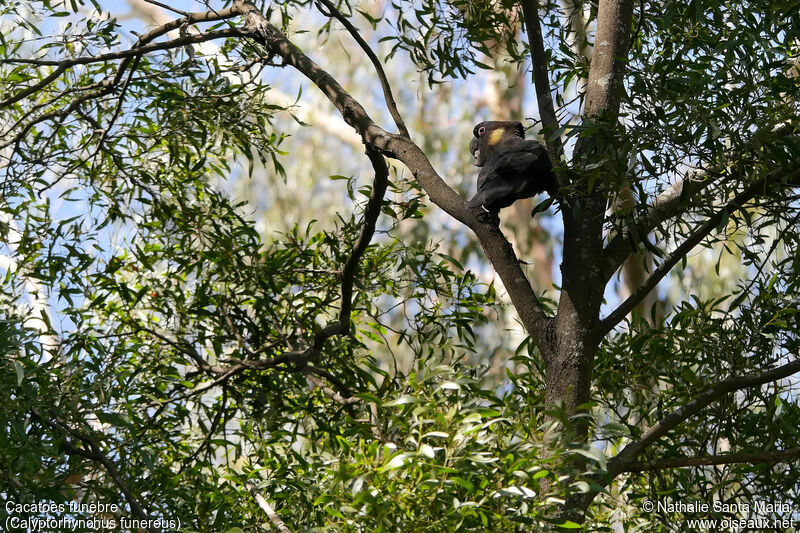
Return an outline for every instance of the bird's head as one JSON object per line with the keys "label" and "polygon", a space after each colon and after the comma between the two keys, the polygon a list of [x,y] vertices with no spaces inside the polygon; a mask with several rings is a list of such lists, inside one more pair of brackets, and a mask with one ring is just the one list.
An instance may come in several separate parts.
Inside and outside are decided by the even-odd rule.
{"label": "bird's head", "polygon": [[473,156],[475,166],[482,167],[489,158],[496,147],[506,141],[514,139],[524,139],[524,129],[522,123],[517,121],[486,121],[476,125],[473,130],[473,138],[470,143],[470,152]]}

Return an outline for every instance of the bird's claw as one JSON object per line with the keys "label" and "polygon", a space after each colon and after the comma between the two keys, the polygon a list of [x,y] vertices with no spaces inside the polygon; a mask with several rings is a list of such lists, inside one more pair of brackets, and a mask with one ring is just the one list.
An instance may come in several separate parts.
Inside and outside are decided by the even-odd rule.
{"label": "bird's claw", "polygon": [[499,226],[500,220],[498,214],[494,212],[486,210],[483,206],[478,206],[480,207],[474,208],[477,212],[475,216],[478,221],[482,223],[487,224],[494,226]]}

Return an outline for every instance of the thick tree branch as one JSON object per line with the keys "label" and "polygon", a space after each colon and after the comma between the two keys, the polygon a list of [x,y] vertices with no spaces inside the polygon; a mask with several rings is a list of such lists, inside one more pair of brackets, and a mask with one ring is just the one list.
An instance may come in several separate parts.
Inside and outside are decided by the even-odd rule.
{"label": "thick tree branch", "polygon": [[383,91],[385,101],[388,109],[400,133],[406,137],[410,137],[409,133],[395,102],[389,82],[380,60],[368,44],[362,37],[358,31],[342,13],[337,9],[333,3],[328,0],[317,0],[326,6],[328,13],[321,10],[325,16],[334,17],[344,26],[371,61],[374,67]]}
{"label": "thick tree branch", "polygon": [[[630,31],[633,7],[633,0],[600,0],[598,7],[597,26],[593,51],[584,101],[583,118],[584,126],[600,120],[606,123],[608,128],[614,128],[618,116],[624,75],[628,59]],[[587,163],[580,163],[597,146],[594,137],[583,135],[577,140],[573,156],[579,167]]]}
{"label": "thick tree branch", "polygon": [[235,0],[234,5],[246,19],[245,33],[266,46],[269,50],[309,79],[322,91],[342,115],[345,121],[359,134],[366,144],[381,150],[384,154],[402,161],[434,203],[450,215],[472,229],[478,238],[506,288],[525,328],[538,345],[543,341],[549,320],[519,264],[511,246],[496,226],[479,222],[475,213],[468,210],[464,199],[445,183],[433,168],[423,151],[409,139],[401,135],[393,135],[380,128],[370,117],[359,102],[352,98],[333,77],[315,63],[292,43],[273,25],[269,23],[255,6],[244,0]]}
{"label": "thick tree branch", "polygon": [[771,463],[786,462],[792,460],[800,459],[800,448],[787,450],[767,451],[744,453],[735,453],[723,455],[669,458],[647,461],[637,461],[629,462],[624,468],[623,472],[637,472],[654,471],[677,468],[713,465]]}
{"label": "thick tree branch", "polygon": [[583,116],[588,119],[595,118],[604,112],[612,113],[615,118],[619,107],[622,80],[627,63],[628,45],[633,7],[633,0],[600,0],[598,8],[597,28],[593,55],[590,69]]}
{"label": "thick tree branch", "polygon": [[[540,116],[545,129],[546,141],[551,159],[555,162],[560,160],[563,152],[563,147],[561,138],[557,133],[559,126],[554,107],[549,79],[548,66],[539,16],[539,6],[537,0],[522,0],[522,6],[531,54],[532,64],[532,74]],[[567,185],[566,178],[562,173],[558,173],[559,185],[563,186]]]}
{"label": "thick tree branch", "polygon": [[[545,400],[548,405],[562,404],[570,416],[584,409],[590,399],[594,357],[598,341],[592,334],[599,315],[606,283],[602,278],[601,261],[603,250],[603,226],[608,201],[601,186],[589,191],[584,180],[581,186],[588,195],[572,195],[562,203],[562,219],[564,226],[564,237],[561,290],[554,330],[551,354],[545,355],[547,390]],[[583,125],[597,123],[610,132],[614,132],[619,111],[622,80],[625,70],[632,0],[600,0],[594,55],[590,68],[584,110]],[[587,165],[590,159],[603,160],[598,153],[600,147],[595,136],[582,135],[577,141],[573,155],[577,170]],[[571,427],[577,440],[585,440],[588,435],[588,424],[584,418]],[[562,508],[568,517],[572,515],[573,506],[569,500]]]}
{"label": "thick tree branch", "polygon": [[672,252],[667,256],[644,282],[634,290],[632,294],[611,313],[597,324],[595,333],[599,339],[604,336],[628,315],[636,306],[669,272],[682,259],[709,234],[715,229],[725,215],[743,208],[744,204],[771,185],[784,180],[792,182],[800,179],[800,168],[795,168],[791,170],[780,169],[771,173],[764,177],[751,183],[704,222]]}
{"label": "thick tree branch", "polygon": [[[239,14],[234,8],[227,8],[212,11],[185,13],[185,16],[174,20],[159,26],[149,31],[141,36],[135,46],[140,46],[149,42],[156,38],[187,25],[191,25],[206,22],[211,22],[233,18]],[[166,9],[174,10],[166,5],[160,5]]]}
{"label": "thick tree branch", "polygon": [[638,440],[629,444],[618,454],[607,463],[607,470],[611,478],[627,470],[635,458],[647,448],[670,431],[712,403],[731,393],[742,389],[754,387],[773,382],[791,375],[800,372],[800,358],[793,361],[762,373],[740,376],[732,376],[705,390],[687,404],[679,408],[645,431]]}

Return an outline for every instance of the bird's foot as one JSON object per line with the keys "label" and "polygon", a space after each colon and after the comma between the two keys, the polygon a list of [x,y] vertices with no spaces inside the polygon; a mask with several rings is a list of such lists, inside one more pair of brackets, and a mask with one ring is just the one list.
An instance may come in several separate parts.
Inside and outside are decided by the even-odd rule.
{"label": "bird's foot", "polygon": [[475,215],[478,221],[482,223],[487,224],[494,226],[499,226],[500,220],[497,212],[490,211],[482,206],[473,209],[478,212]]}

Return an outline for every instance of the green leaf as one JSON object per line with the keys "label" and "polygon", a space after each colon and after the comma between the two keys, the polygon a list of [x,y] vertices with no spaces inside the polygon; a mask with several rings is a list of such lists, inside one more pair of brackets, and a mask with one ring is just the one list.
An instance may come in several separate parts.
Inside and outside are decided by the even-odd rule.
{"label": "green leaf", "polygon": [[17,386],[20,386],[24,380],[25,376],[25,372],[24,368],[20,362],[15,360],[13,363],[16,375]]}

